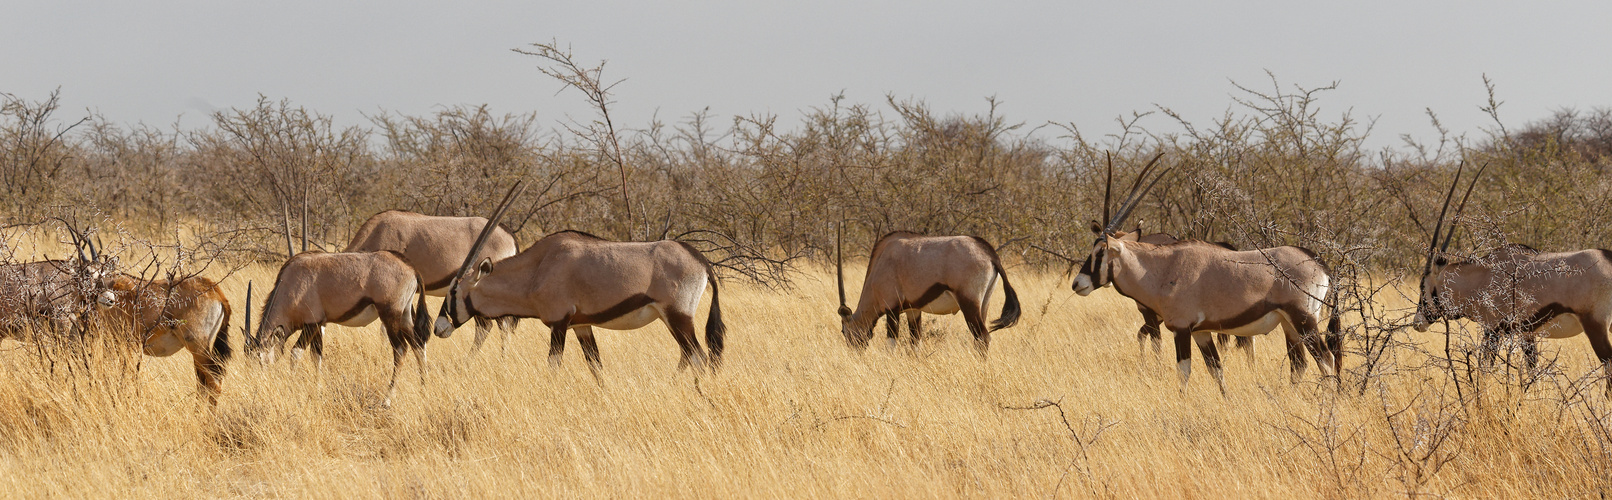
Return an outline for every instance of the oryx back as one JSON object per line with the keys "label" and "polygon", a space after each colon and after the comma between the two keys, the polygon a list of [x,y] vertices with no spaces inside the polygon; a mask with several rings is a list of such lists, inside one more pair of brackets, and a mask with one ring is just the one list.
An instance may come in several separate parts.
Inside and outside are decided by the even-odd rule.
{"label": "oryx back", "polygon": [[[405,211],[392,210],[376,214],[366,221],[358,230],[344,252],[394,251],[402,255],[420,275],[425,284],[427,294],[440,297],[446,295],[446,289],[465,260],[477,236],[488,222],[483,217],[459,217],[431,216]],[[513,237],[501,227],[495,229],[480,251],[479,256],[497,261],[516,255],[517,249]]]}

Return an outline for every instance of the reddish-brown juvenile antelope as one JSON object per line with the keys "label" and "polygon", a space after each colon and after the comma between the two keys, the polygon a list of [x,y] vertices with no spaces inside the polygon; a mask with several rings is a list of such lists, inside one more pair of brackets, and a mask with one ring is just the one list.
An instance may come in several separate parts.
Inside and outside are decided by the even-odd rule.
{"label": "reddish-brown juvenile antelope", "polygon": [[1221,360],[1210,333],[1248,336],[1265,334],[1280,326],[1286,335],[1293,380],[1298,381],[1306,367],[1301,346],[1308,346],[1325,375],[1335,375],[1341,364],[1342,344],[1337,313],[1333,311],[1323,340],[1320,329],[1321,318],[1331,308],[1326,301],[1331,283],[1327,268],[1311,250],[1289,246],[1237,252],[1211,244],[1181,243],[1158,245],[1137,241],[1136,235],[1117,231],[1118,227],[1152,187],[1169,173],[1169,168],[1147,181],[1147,177],[1162,155],[1158,156],[1143,169],[1112,219],[1109,214],[1110,191],[1105,191],[1104,225],[1092,224],[1097,237],[1087,261],[1072,286],[1080,296],[1112,283],[1116,290],[1156,313],[1162,325],[1174,332],[1178,367],[1184,386],[1191,373],[1191,343],[1196,342],[1211,373],[1224,393]]}
{"label": "reddish-brown juvenile antelope", "polygon": [[[837,267],[842,333],[853,348],[866,348],[872,336],[872,330],[878,318],[887,317],[894,343],[895,315],[906,313],[913,346],[921,340],[921,313],[947,315],[961,312],[982,358],[986,356],[992,332],[1012,326],[1019,319],[1020,305],[994,247],[977,236],[926,236],[899,231],[885,235],[875,242],[857,308],[854,312],[847,305],[845,293],[842,249],[837,249]],[[1005,299],[1000,317],[987,328],[985,324],[985,311],[995,281],[1002,280]]]}
{"label": "reddish-brown juvenile antelope", "polygon": [[394,368],[384,404],[390,405],[405,353],[411,350],[415,353],[423,385],[425,374],[425,344],[429,337],[430,327],[422,281],[404,257],[395,252],[347,253],[305,252],[292,257],[280,268],[274,287],[265,303],[256,334],[248,337],[246,349],[265,363],[272,363],[293,331],[301,331],[295,350],[311,349],[316,369],[322,367],[323,326],[332,322],[351,327],[367,326],[379,318],[391,344],[394,357]]}
{"label": "reddish-brown juvenile antelope", "polygon": [[112,286],[115,302],[111,316],[116,326],[126,328],[142,341],[144,355],[160,357],[171,356],[183,348],[191,354],[201,395],[215,406],[221,390],[221,380],[232,351],[227,334],[232,308],[215,282],[199,276],[176,280],[145,280],[129,275],[120,275],[113,279]]}
{"label": "reddish-brown juvenile antelope", "polygon": [[[1542,252],[1523,245],[1505,245],[1482,257],[1469,261],[1452,262],[1445,256],[1468,197],[1477,180],[1475,175],[1447,232],[1441,235],[1455,182],[1451,185],[1439,217],[1424,270],[1414,326],[1417,331],[1426,331],[1433,321],[1469,318],[1484,328],[1481,358],[1491,360],[1501,336],[1521,335],[1528,369],[1535,368],[1538,354],[1535,340],[1541,338],[1557,339],[1585,335],[1606,373],[1612,373],[1612,276],[1612,250],[1596,249],[1567,252]],[[1608,377],[1607,392],[1612,397],[1612,377]],[[1458,168],[1456,183],[1461,179]]]}
{"label": "reddish-brown juvenile antelope", "polygon": [[[394,251],[404,256],[424,281],[427,295],[445,298],[449,286],[463,262],[468,258],[471,246],[488,221],[481,217],[457,217],[431,216],[399,210],[390,210],[373,215],[359,228],[344,252]],[[498,226],[489,236],[477,256],[496,262],[515,255],[518,249],[512,235]],[[493,320],[474,316],[476,327],[472,352],[478,352],[491,328]],[[498,321],[501,332],[500,346],[504,345],[516,326],[516,318],[510,317]]]}
{"label": "reddish-brown juvenile antelope", "polygon": [[[492,318],[537,318],[551,329],[550,365],[559,366],[568,330],[575,331],[591,371],[597,378],[602,367],[592,327],[620,330],[637,329],[659,319],[666,324],[683,352],[678,368],[703,367],[706,357],[696,337],[694,318],[699,300],[708,284],[711,289],[711,304],[705,330],[712,368],[720,365],[725,329],[721,315],[718,284],[710,262],[700,252],[686,243],[671,241],[641,242],[614,242],[576,231],[564,231],[547,235],[513,257],[495,263],[486,257],[478,261],[465,259],[436,321],[436,332],[440,335],[477,316]],[[490,219],[495,225],[521,187],[517,183]],[[485,228],[468,254],[475,255],[490,233]]]}

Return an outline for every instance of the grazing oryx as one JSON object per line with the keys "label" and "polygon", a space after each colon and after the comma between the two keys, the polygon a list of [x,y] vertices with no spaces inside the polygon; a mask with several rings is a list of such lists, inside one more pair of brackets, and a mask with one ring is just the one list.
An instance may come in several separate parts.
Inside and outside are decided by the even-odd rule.
{"label": "grazing oryx", "polygon": [[103,257],[95,245],[73,228],[68,228],[78,252],[77,258],[0,265],[0,339],[17,336],[28,330],[37,332],[42,328],[53,328],[59,333],[65,334],[77,326],[80,319],[96,304],[104,308],[112,305],[115,299],[110,291],[111,279],[117,264],[117,257]]}
{"label": "grazing oryx", "polygon": [[[1161,350],[1161,323],[1157,314],[1137,301],[1138,311],[1142,314],[1144,323],[1137,333],[1139,352],[1143,349],[1143,345],[1146,339],[1151,339],[1155,357]],[[1181,242],[1215,245],[1230,250],[1237,250],[1233,245],[1221,242],[1212,243],[1195,240],[1180,240],[1169,234],[1160,232],[1142,235],[1137,238],[1138,241],[1155,245],[1166,245]],[[1231,336],[1223,333],[1218,335],[1220,347],[1226,347],[1230,338],[1236,338],[1235,345],[1244,351],[1252,365],[1254,359],[1254,346],[1255,336]],[[1141,234],[1141,228],[1139,227],[1135,234]],[[1090,265],[1089,258],[1085,264]]]}
{"label": "grazing oryx", "polygon": [[394,252],[347,253],[305,252],[292,257],[280,269],[274,287],[265,303],[255,335],[248,336],[245,350],[256,355],[262,363],[272,363],[293,331],[301,331],[293,355],[311,347],[316,368],[322,369],[323,326],[331,322],[353,327],[366,326],[380,319],[391,344],[394,357],[394,368],[384,404],[390,405],[405,353],[412,348],[416,356],[423,385],[425,373],[425,344],[429,337],[429,320],[422,281],[404,257]]}
{"label": "grazing oryx", "polygon": [[[475,316],[537,318],[551,328],[550,365],[560,365],[567,330],[574,330],[593,374],[598,378],[602,367],[591,327],[619,330],[637,329],[659,319],[666,324],[683,352],[678,368],[703,367],[705,356],[696,336],[694,318],[699,300],[708,284],[712,289],[711,304],[705,330],[712,368],[719,367],[724,344],[718,285],[711,263],[696,249],[686,243],[671,241],[641,242],[614,242],[576,231],[562,231],[546,236],[515,256],[495,263],[484,257],[479,262],[466,258],[449,289],[448,296],[435,323],[439,336]],[[517,182],[490,220],[496,224],[521,186]],[[468,254],[475,256],[491,232],[484,229]]]}
{"label": "grazing oryx", "polygon": [[1144,167],[1115,215],[1108,217],[1113,169],[1110,163],[1104,209],[1105,226],[1092,225],[1098,237],[1085,264],[1073,283],[1074,291],[1083,296],[1112,282],[1120,293],[1157,313],[1162,325],[1174,332],[1179,371],[1184,386],[1191,372],[1191,340],[1197,343],[1213,376],[1224,393],[1221,363],[1210,333],[1217,332],[1240,336],[1262,335],[1281,326],[1287,337],[1293,380],[1298,381],[1306,367],[1301,346],[1308,346],[1326,375],[1336,375],[1343,351],[1338,316],[1333,310],[1324,341],[1319,333],[1320,319],[1328,306],[1325,300],[1331,284],[1327,268],[1312,251],[1291,246],[1237,252],[1214,245],[1186,242],[1158,245],[1137,241],[1136,235],[1116,231],[1119,225],[1150,189],[1169,173],[1168,168],[1143,185],[1162,153]]}
{"label": "grazing oryx", "polygon": [[[907,315],[912,345],[916,346],[921,339],[921,313],[947,315],[962,312],[981,358],[986,357],[991,332],[1015,325],[1021,312],[1016,293],[1010,284],[994,247],[981,238],[970,236],[926,236],[899,231],[885,235],[875,242],[857,308],[854,313],[847,305],[844,286],[843,249],[837,248],[837,267],[842,332],[850,345],[856,348],[866,348],[872,336],[872,329],[878,318],[886,316],[892,344],[897,326],[895,316],[902,313]],[[998,277],[1002,281],[1005,299],[1001,315],[987,330],[984,322],[991,291]]]}
{"label": "grazing oryx", "polygon": [[[358,230],[344,252],[395,251],[404,256],[424,281],[427,295],[445,297],[449,286],[463,262],[467,259],[471,245],[487,223],[486,219],[479,217],[459,217],[429,216],[406,211],[390,210],[373,215]],[[516,242],[507,231],[499,226],[489,237],[479,255],[496,262],[515,255],[517,251]],[[479,316],[475,318],[476,328],[472,352],[478,352],[491,328],[492,320]],[[516,326],[516,318],[508,317],[499,321],[502,347]]]}
{"label": "grazing oryx", "polygon": [[111,315],[118,326],[125,327],[142,341],[144,354],[159,357],[171,356],[183,348],[192,355],[200,393],[216,406],[225,365],[232,353],[228,335],[231,306],[215,282],[199,276],[175,280],[145,280],[124,274],[113,278],[112,289],[117,301]]}
{"label": "grazing oryx", "polygon": [[[1484,328],[1482,358],[1491,359],[1502,335],[1524,335],[1523,345],[1528,369],[1536,367],[1538,353],[1534,341],[1538,338],[1567,338],[1585,334],[1594,353],[1608,372],[1612,373],[1612,274],[1612,250],[1597,249],[1568,252],[1542,252],[1523,245],[1506,245],[1472,261],[1450,262],[1445,255],[1471,190],[1471,184],[1441,245],[1438,241],[1454,187],[1452,183],[1436,226],[1423,275],[1414,326],[1417,331],[1426,331],[1431,323],[1443,319],[1470,318]],[[1607,393],[1612,396],[1612,377],[1608,377]]]}

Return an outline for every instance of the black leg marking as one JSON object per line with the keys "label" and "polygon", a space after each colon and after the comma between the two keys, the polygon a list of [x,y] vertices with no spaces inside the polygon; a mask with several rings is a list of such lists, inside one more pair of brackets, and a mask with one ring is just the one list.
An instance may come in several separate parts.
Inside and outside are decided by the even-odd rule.
{"label": "black leg marking", "polygon": [[697,371],[704,368],[700,345],[698,344],[692,315],[680,312],[668,311],[667,316],[668,327],[680,347],[682,356],[678,366],[680,371],[693,365]]}
{"label": "black leg marking", "polygon": [[566,333],[569,328],[570,318],[566,317],[551,324],[551,343],[549,355],[549,361],[551,368],[556,368],[560,366],[562,357],[565,347],[565,341]]}
{"label": "black leg marking", "polygon": [[574,329],[579,342],[592,374],[599,383],[603,384],[601,375],[602,365],[598,348],[593,333],[591,326],[579,326]]}
{"label": "black leg marking", "polygon": [[1188,380],[1190,379],[1191,367],[1191,335],[1190,330],[1174,330],[1177,365],[1180,378],[1184,389]]}
{"label": "black leg marking", "polygon": [[980,305],[975,301],[958,297],[958,302],[966,323],[975,340],[975,345],[981,358],[986,359],[990,340],[990,331],[986,328]]}
{"label": "black leg marking", "polygon": [[910,335],[909,342],[913,348],[917,348],[922,340],[922,312],[917,310],[907,312],[907,322]]}
{"label": "black leg marking", "polygon": [[1209,333],[1195,333],[1194,338],[1204,359],[1211,376],[1215,379],[1224,397],[1226,391],[1223,379],[1223,369],[1215,340]]}

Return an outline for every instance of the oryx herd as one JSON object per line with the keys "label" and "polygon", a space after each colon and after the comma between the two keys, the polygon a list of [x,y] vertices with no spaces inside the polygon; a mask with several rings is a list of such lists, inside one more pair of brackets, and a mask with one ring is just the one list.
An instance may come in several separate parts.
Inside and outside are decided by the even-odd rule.
{"label": "oryx herd", "polygon": [[[517,181],[490,217],[440,217],[393,210],[370,217],[341,252],[302,252],[283,263],[253,329],[251,287],[247,290],[243,349],[264,364],[273,362],[296,333],[291,359],[310,353],[317,372],[322,367],[324,324],[363,326],[380,321],[392,348],[394,365],[385,403],[390,405],[405,356],[412,351],[424,382],[427,340],[448,337],[466,322],[476,321],[475,352],[496,322],[506,340],[519,319],[535,318],[550,330],[549,364],[559,366],[569,331],[573,332],[595,379],[603,368],[593,329],[630,330],[661,320],[680,347],[679,369],[720,368],[726,340],[718,280],[712,263],[694,246],[679,241],[617,242],[570,229],[546,235],[521,250],[499,221],[523,189]],[[1195,343],[1212,377],[1224,392],[1221,358],[1214,337],[1236,338],[1252,359],[1253,337],[1282,329],[1294,383],[1301,379],[1312,356],[1326,378],[1341,374],[1344,348],[1333,275],[1316,252],[1292,245],[1239,251],[1231,245],[1119,230],[1124,221],[1172,168],[1157,169],[1161,155],[1145,165],[1117,207],[1112,203],[1113,166],[1108,167],[1101,222],[1093,221],[1094,240],[1071,285],[1081,297],[1107,285],[1134,301],[1145,322],[1137,334],[1139,348],[1150,339],[1157,353],[1164,329],[1173,334],[1178,373],[1184,386],[1192,372],[1191,349]],[[201,395],[215,404],[232,350],[229,338],[230,303],[215,282],[199,277],[150,280],[116,272],[116,259],[104,256],[88,236],[69,226],[77,258],[0,265],[0,338],[24,338],[24,332],[82,332],[82,322],[94,313],[138,333],[146,355],[167,356],[184,349],[192,354]],[[1545,253],[1523,245],[1507,245],[1471,261],[1453,262],[1445,255],[1466,202],[1464,195],[1447,230],[1444,225],[1464,165],[1447,191],[1428,251],[1413,327],[1424,332],[1433,321],[1470,318],[1484,328],[1483,353],[1490,357],[1504,337],[1521,337],[1530,368],[1538,355],[1533,339],[1586,335],[1605,370],[1612,374],[1612,250]],[[895,346],[903,313],[913,346],[922,339],[922,314],[962,314],[980,358],[986,357],[993,332],[1016,325],[1022,315],[1018,296],[994,245],[977,236],[930,236],[901,231],[885,234],[872,245],[864,282],[853,311],[846,297],[842,229],[835,254],[842,335],[852,348],[865,350],[881,317]],[[702,347],[696,328],[695,314],[708,286],[711,294]],[[998,319],[987,323],[987,306],[999,280],[1004,299]],[[445,297],[433,323],[424,296]]]}

